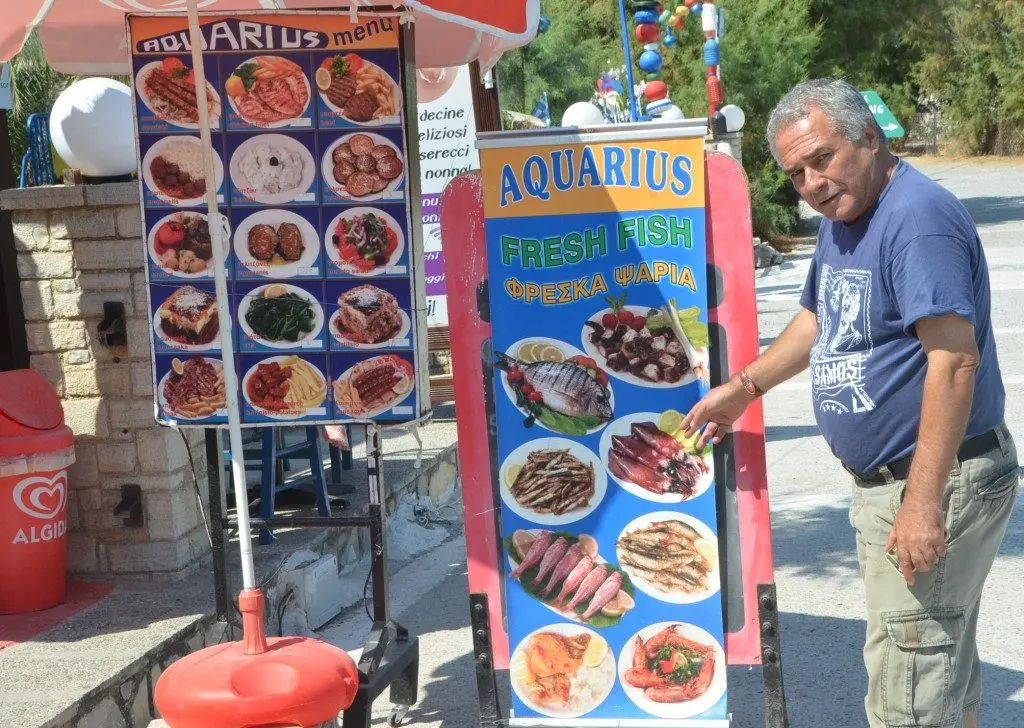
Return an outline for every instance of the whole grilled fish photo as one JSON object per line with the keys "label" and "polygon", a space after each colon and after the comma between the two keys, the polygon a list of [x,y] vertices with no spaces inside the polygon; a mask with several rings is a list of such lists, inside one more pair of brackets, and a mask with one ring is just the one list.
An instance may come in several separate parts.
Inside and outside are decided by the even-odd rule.
{"label": "whole grilled fish photo", "polygon": [[[549,428],[568,434],[585,434],[590,427],[606,423],[613,417],[610,390],[593,376],[588,368],[574,361],[526,363],[500,352],[497,355],[497,367],[506,373],[509,382],[519,397],[518,405],[524,408]],[[586,420],[582,423],[563,422],[558,418],[545,417],[545,409],[564,418]]]}

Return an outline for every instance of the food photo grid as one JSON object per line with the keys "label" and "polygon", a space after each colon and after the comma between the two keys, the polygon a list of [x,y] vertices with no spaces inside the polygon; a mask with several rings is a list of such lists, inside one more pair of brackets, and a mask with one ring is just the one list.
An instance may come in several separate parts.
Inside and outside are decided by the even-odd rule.
{"label": "food photo grid", "polygon": [[[513,210],[486,220],[492,320],[502,542],[514,720],[607,724],[634,721],[686,726],[718,725],[727,718],[726,672],[712,447],[701,447],[681,429],[684,417],[708,389],[709,349],[703,200],[683,201],[679,209],[608,212],[608,200],[594,196],[594,212],[517,216]],[[518,252],[535,237],[542,226],[550,260],[562,261],[556,247],[587,232],[609,243],[600,252],[572,265],[524,263]],[[615,232],[654,215],[690,232],[689,244],[669,247],[616,244]],[[668,270],[675,265],[673,276],[652,277],[643,271]],[[484,149],[485,171],[489,155],[508,151]]]}
{"label": "food photo grid", "polygon": [[[141,53],[144,43],[133,43],[134,82],[153,338],[157,406],[160,420],[182,424],[217,424],[226,422],[221,330],[215,299],[211,224],[219,225],[224,248],[242,423],[374,420],[399,422],[415,419],[418,409],[415,372],[415,320],[407,196],[407,167],[400,54],[395,34],[394,47],[350,50],[263,50],[253,53],[211,50],[204,54],[216,180],[207,180],[198,128],[198,94],[190,54]],[[207,184],[215,184],[220,214],[212,224],[206,210]]]}

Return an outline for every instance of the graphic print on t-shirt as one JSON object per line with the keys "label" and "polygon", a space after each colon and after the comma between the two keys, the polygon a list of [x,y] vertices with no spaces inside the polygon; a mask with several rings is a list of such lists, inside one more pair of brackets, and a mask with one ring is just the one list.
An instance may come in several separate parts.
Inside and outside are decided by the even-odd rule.
{"label": "graphic print on t-shirt", "polygon": [[841,414],[874,410],[875,404],[864,389],[865,376],[864,368],[873,351],[869,311],[872,277],[871,271],[854,269],[834,269],[825,263],[821,270],[817,303],[818,333],[810,357],[812,384],[814,400],[822,412]]}

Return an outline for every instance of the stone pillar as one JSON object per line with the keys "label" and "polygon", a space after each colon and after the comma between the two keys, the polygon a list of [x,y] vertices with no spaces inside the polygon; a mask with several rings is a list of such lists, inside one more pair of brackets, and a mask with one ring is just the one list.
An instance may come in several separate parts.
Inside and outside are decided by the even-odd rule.
{"label": "stone pillar", "polygon": [[[201,520],[189,452],[201,490],[206,493],[206,467],[202,433],[189,431],[187,445],[178,432],[155,424],[144,247],[138,183],[86,186],[52,186],[0,192],[0,208],[11,210],[31,366],[45,376],[61,396],[68,424],[76,434],[76,462],[70,473],[69,514],[69,569],[74,573],[146,576],[183,574],[191,570],[210,548]],[[127,327],[127,346],[107,347],[97,333],[106,301],[124,304]],[[141,486],[143,513],[142,525],[126,526],[127,513],[114,515],[126,485]]]}

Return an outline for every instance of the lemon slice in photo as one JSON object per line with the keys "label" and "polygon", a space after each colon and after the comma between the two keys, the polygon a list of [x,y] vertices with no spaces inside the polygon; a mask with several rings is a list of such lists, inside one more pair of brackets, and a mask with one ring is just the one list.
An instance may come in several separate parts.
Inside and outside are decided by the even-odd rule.
{"label": "lemon slice in photo", "polygon": [[515,659],[510,667],[510,677],[517,685],[528,685],[535,682],[526,664],[525,660],[521,659]]}
{"label": "lemon slice in photo", "polygon": [[717,545],[712,541],[702,538],[694,541],[694,549],[710,564],[713,569],[717,568],[718,560],[718,552]]}
{"label": "lemon slice in photo", "polygon": [[518,349],[517,358],[521,361],[528,364],[537,362],[536,349],[536,342],[526,342]]}
{"label": "lemon slice in photo", "polygon": [[674,435],[678,432],[682,425],[683,419],[683,415],[675,410],[671,409],[663,412],[658,421],[658,428],[663,432],[670,435]]}
{"label": "lemon slice in photo", "polygon": [[506,468],[505,474],[507,486],[511,487],[515,483],[516,479],[522,470],[523,465],[518,463],[513,463]]}
{"label": "lemon slice in photo", "polygon": [[524,559],[535,539],[533,535],[523,530],[519,530],[514,533],[512,537],[512,541],[516,552],[516,559],[519,563]]}
{"label": "lemon slice in photo", "polygon": [[538,361],[560,363],[564,361],[565,357],[561,350],[550,344],[535,346],[535,354]]}
{"label": "lemon slice in photo", "polygon": [[315,76],[315,80],[317,87],[320,91],[327,91],[332,84],[333,80],[329,69],[321,67],[317,69]]}
{"label": "lemon slice in photo", "polygon": [[607,655],[608,649],[606,642],[602,639],[598,638],[592,638],[584,655],[583,663],[586,667],[595,668],[601,665]]}

